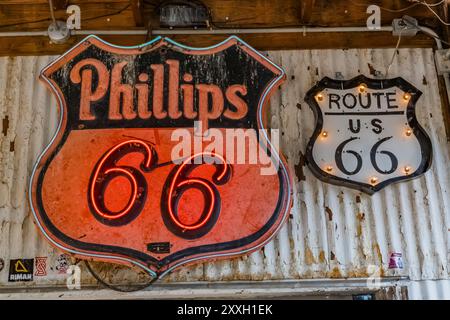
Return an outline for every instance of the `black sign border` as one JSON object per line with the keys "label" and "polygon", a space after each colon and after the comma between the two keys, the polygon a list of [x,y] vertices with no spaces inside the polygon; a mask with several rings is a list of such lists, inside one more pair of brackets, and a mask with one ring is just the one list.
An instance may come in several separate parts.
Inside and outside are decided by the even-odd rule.
{"label": "black sign border", "polygon": [[[306,148],[306,161],[309,168],[315,177],[327,183],[359,190],[370,195],[372,195],[391,184],[403,181],[407,181],[418,177],[425,173],[430,167],[432,163],[432,144],[428,135],[419,123],[416,117],[415,110],[416,104],[422,94],[422,92],[404,79],[400,77],[389,79],[375,79],[369,78],[363,75],[359,75],[349,80],[339,80],[325,77],[307,92],[304,100],[309,105],[313,112],[315,117],[315,129],[310,139]],[[406,110],[406,115],[408,123],[421,146],[422,160],[417,170],[411,174],[406,176],[393,178],[379,183],[375,185],[361,183],[334,176],[326,172],[320,168],[315,161],[312,154],[313,147],[323,128],[323,117],[321,109],[315,98],[317,94],[328,88],[331,89],[343,90],[355,88],[364,83],[368,88],[376,90],[393,88],[391,87],[397,87],[411,95]]]}
{"label": "black sign border", "polygon": [[[150,254],[118,246],[89,243],[68,237],[53,225],[46,213],[42,201],[41,187],[44,175],[50,163],[66,140],[71,129],[62,120],[53,138],[41,154],[36,162],[30,179],[29,194],[30,205],[35,219],[39,228],[47,238],[55,245],[65,251],[87,259],[94,257],[100,260],[129,262],[140,267],[155,277],[160,278],[180,266],[196,261],[214,258],[239,256],[248,252],[252,252],[264,245],[277,234],[283,223],[286,219],[292,203],[291,198],[291,176],[280,152],[280,166],[277,173],[280,183],[280,188],[276,208],[264,226],[259,230],[243,238],[226,242],[197,246],[175,252],[160,260]],[[122,50],[130,50],[138,47],[150,50],[155,46],[161,43],[167,46],[178,47],[179,50],[193,50],[204,51],[224,45],[234,45],[241,46],[253,52],[272,65],[278,70],[279,74],[274,73],[274,78],[266,84],[259,102],[257,112],[264,110],[272,93],[284,82],[286,76],[284,70],[272,62],[236,36],[231,36],[218,44],[207,48],[199,48],[187,47],[166,37],[157,37],[148,43],[134,47],[117,47],[91,34],[63,55],[58,58],[41,72],[41,78],[47,79],[43,75],[48,68],[61,60],[72,51],[82,46],[97,45],[97,43]],[[60,101],[58,105],[61,118],[67,115],[66,105],[58,89],[50,85],[52,91]],[[268,239],[248,249],[251,244],[260,239],[270,231],[272,232]],[[258,134],[258,143],[263,143]],[[239,252],[231,251],[241,247]],[[34,203],[34,196],[36,200],[36,207]]]}

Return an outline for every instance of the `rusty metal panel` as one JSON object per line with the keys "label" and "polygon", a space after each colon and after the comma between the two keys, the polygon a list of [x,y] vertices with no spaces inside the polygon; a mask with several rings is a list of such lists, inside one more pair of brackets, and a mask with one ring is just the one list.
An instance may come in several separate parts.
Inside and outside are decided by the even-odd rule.
{"label": "rusty metal panel", "polygon": [[[274,119],[284,131],[282,147],[296,173],[296,208],[283,236],[291,239],[291,257],[297,259],[299,276],[342,277],[367,276],[367,267],[371,264],[382,267],[381,274],[385,276],[408,276],[412,279],[435,279],[448,278],[447,247],[447,237],[449,221],[449,176],[448,172],[449,148],[446,139],[432,49],[400,50],[400,55],[396,57],[390,73],[393,77],[402,76],[424,93],[417,106],[417,117],[431,138],[434,147],[432,168],[422,177],[412,181],[391,186],[371,197],[345,188],[328,185],[316,180],[302,163],[305,146],[314,128],[311,109],[301,101],[307,89],[324,76],[334,77],[336,72],[341,72],[344,78],[348,79],[360,73],[374,74],[377,69],[383,73],[392,56],[393,50],[333,50],[274,53],[276,62],[285,67],[288,79],[288,90],[282,91],[278,103],[273,101],[275,106]],[[390,253],[401,253],[404,260],[404,269],[389,269]]]}
{"label": "rusty metal panel", "polygon": [[415,300],[450,300],[450,280],[424,280],[422,281],[411,281],[408,286],[408,299]]}
{"label": "rusty metal panel", "polygon": [[[180,269],[167,277],[166,282],[303,279],[358,278],[371,276],[371,265],[381,267],[381,275],[385,277],[408,277],[412,280],[428,280],[449,279],[448,246],[448,230],[450,226],[450,178],[449,174],[450,148],[446,138],[432,49],[400,49],[390,72],[391,77],[402,76],[424,93],[417,104],[417,118],[431,138],[433,146],[433,162],[430,170],[423,176],[415,180],[392,185],[371,196],[350,189],[326,184],[316,179],[305,165],[304,151],[314,128],[313,113],[303,100],[308,89],[324,76],[334,77],[336,72],[341,72],[345,79],[349,79],[361,73],[372,77],[376,69],[384,73],[394,49],[357,49],[352,50],[317,50],[268,52],[270,58],[286,70],[287,80],[280,91],[272,97],[271,126],[282,130],[281,147],[287,158],[290,169],[294,173],[294,205],[289,219],[276,238],[259,251],[241,258],[199,264]],[[28,179],[34,162],[53,134],[57,120],[55,100],[37,80],[38,72],[55,57],[18,57],[0,59],[0,217],[0,256],[7,264],[0,274],[0,286],[64,285],[64,277],[52,271],[59,255],[38,233],[33,223],[27,200]],[[20,283],[8,283],[8,265],[10,259],[42,257],[48,257],[48,277],[36,277],[36,282]],[[104,266],[101,274],[110,279],[129,281],[135,276],[116,267]],[[403,268],[389,269],[391,253],[401,254]],[[83,283],[96,283],[89,275],[83,271]]]}
{"label": "rusty metal panel", "polygon": [[[341,72],[344,78],[348,79],[360,73],[369,75],[377,70],[384,72],[394,50],[325,50],[270,52],[271,58],[286,69],[287,81],[279,95],[272,99],[272,126],[282,128],[282,149],[287,157],[290,168],[295,173],[297,180],[294,186],[294,207],[289,220],[276,239],[261,251],[250,256],[246,259],[222,262],[192,269],[191,274],[186,270],[174,275],[174,279],[192,280],[192,274],[201,275],[207,280],[234,279],[266,279],[363,277],[370,276],[370,265],[380,266],[382,276],[407,276],[413,279],[448,279],[447,238],[450,212],[448,194],[450,188],[448,171],[449,149],[446,139],[432,49],[402,49],[394,61],[390,75],[403,77],[425,93],[417,106],[417,116],[430,136],[434,147],[432,168],[422,178],[391,186],[371,197],[345,188],[328,185],[318,181],[304,165],[304,152],[307,142],[314,130],[314,121],[312,111],[303,101],[304,95],[313,84],[325,76],[334,77],[336,72]],[[404,269],[389,269],[390,253],[402,253]]]}

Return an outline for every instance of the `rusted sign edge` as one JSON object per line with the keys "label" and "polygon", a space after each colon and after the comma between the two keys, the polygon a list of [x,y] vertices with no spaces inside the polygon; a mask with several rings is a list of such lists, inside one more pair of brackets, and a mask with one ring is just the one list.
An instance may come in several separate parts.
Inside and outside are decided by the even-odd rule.
{"label": "rusted sign edge", "polygon": [[[306,151],[307,164],[314,176],[320,180],[335,185],[342,186],[358,190],[371,195],[383,189],[389,185],[403,181],[411,180],[420,176],[426,172],[431,167],[432,161],[432,144],[428,135],[417,119],[415,111],[417,103],[422,94],[422,92],[406,80],[400,77],[388,79],[375,79],[369,78],[363,75],[359,75],[349,80],[338,80],[325,77],[307,92],[304,99],[313,111],[315,118],[315,129],[307,144]],[[342,90],[354,88],[361,84],[365,84],[368,88],[378,90],[396,87],[410,94],[411,98],[408,102],[406,110],[408,123],[417,139],[422,150],[422,160],[418,169],[409,175],[392,178],[375,185],[361,183],[334,176],[324,171],[320,167],[315,161],[312,154],[313,147],[323,128],[323,116],[322,111],[315,98],[315,95],[327,88]]]}
{"label": "rusted sign edge", "polygon": [[[103,260],[120,261],[125,264],[138,266],[154,277],[161,278],[179,266],[191,263],[198,260],[238,256],[255,251],[268,243],[279,231],[287,217],[292,204],[292,179],[286,167],[286,162],[283,156],[273,147],[268,136],[265,125],[267,104],[274,91],[286,78],[284,70],[236,36],[231,36],[225,40],[213,46],[202,48],[194,48],[180,44],[166,37],[157,37],[150,42],[135,46],[124,47],[111,44],[94,35],[90,35],[83,40],[42,70],[40,77],[55,95],[57,100],[59,119],[55,134],[39,156],[36,161],[31,174],[28,193],[31,210],[38,227],[45,237],[55,246],[66,252],[79,256],[97,258]],[[225,252],[213,254],[200,254],[179,262],[171,266],[159,275],[141,262],[116,254],[101,254],[82,251],[78,249],[68,247],[60,243],[47,232],[41,222],[33,204],[33,185],[36,173],[40,169],[39,165],[54,143],[64,132],[60,129],[65,126],[67,107],[62,94],[56,85],[47,75],[62,66],[64,61],[84,50],[84,46],[92,44],[102,47],[107,47],[109,51],[119,54],[141,54],[162,45],[172,46],[190,54],[209,54],[220,51],[233,45],[238,45],[251,56],[277,75],[266,87],[258,103],[257,116],[258,127],[263,130],[264,139],[271,151],[272,156],[274,156],[280,165],[280,171],[286,184],[286,190],[284,195],[281,221],[272,232],[270,236],[258,245],[236,252]],[[259,143],[264,143],[262,138]]]}

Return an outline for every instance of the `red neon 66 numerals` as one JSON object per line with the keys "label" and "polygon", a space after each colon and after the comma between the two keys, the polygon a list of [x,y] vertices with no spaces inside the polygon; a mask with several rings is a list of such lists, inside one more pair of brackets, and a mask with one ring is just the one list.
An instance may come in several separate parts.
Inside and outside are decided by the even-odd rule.
{"label": "red neon 66 numerals", "polygon": [[[226,184],[230,180],[232,171],[230,166],[222,156],[210,153],[199,153],[186,159],[180,164],[174,167],[165,182],[161,200],[162,218],[167,228],[176,235],[186,239],[192,239],[200,237],[208,233],[215,224],[219,216],[221,205],[221,198],[216,185]],[[100,160],[95,167],[91,177],[89,188],[89,206],[95,217],[102,223],[113,226],[125,225],[135,219],[142,212],[147,196],[148,189],[146,180],[141,171],[146,172],[157,168],[157,155],[153,147],[149,146],[146,142],[137,139],[123,142],[109,150]],[[204,198],[204,207],[200,218],[194,224],[185,224],[178,218],[178,205],[184,193],[191,188],[199,190]],[[104,199],[105,192],[110,182],[119,175],[128,179],[131,185],[131,194],[127,205],[121,210],[114,212],[106,207]],[[117,162],[126,155],[133,152],[139,152],[143,154],[144,158],[139,169],[128,166],[117,166]],[[202,178],[190,176],[193,170],[201,165],[211,165],[215,167],[215,171],[212,177],[212,181]],[[208,164],[200,162],[208,160]]]}
{"label": "red neon 66 numerals", "polygon": [[[217,221],[220,212],[221,202],[220,194],[215,185],[221,185],[227,183],[231,177],[231,167],[222,156],[210,153],[199,153],[188,158],[181,164],[176,166],[169,175],[166,181],[161,203],[163,218],[166,227],[176,235],[186,239],[192,239],[201,237],[210,231]],[[181,222],[178,216],[178,205],[184,192],[192,188],[198,189],[203,194],[204,200],[204,206],[203,211],[199,219],[195,223],[188,225]],[[213,183],[207,179],[192,177],[190,175],[193,170],[201,165],[208,165],[200,162],[206,161],[215,167],[215,172],[212,177]]]}
{"label": "red neon 66 numerals", "polygon": [[[143,208],[147,194],[147,182],[140,170],[129,166],[116,166],[117,162],[126,155],[133,152],[140,152],[145,156],[141,166],[142,171],[149,171],[156,161],[156,154],[153,148],[149,147],[146,143],[140,140],[129,140],[119,144],[108,151],[100,160],[95,167],[91,177],[89,188],[89,205],[96,218],[102,223],[115,226],[122,225],[129,223],[139,215]],[[110,182],[118,176],[122,176],[128,179],[131,185],[131,195],[127,204],[124,208],[116,212],[111,211],[106,207],[104,199],[105,192]]]}

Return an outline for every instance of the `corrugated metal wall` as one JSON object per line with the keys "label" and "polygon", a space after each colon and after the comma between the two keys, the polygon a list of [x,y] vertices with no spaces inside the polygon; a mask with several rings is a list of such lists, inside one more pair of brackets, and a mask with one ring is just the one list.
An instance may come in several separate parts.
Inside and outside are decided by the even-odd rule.
{"label": "corrugated metal wall", "polygon": [[[341,72],[346,79],[361,73],[368,75],[375,70],[384,71],[392,56],[393,49],[361,50],[271,51],[268,56],[285,68],[288,78],[280,91],[272,99],[272,126],[282,129],[282,149],[295,176],[294,205],[290,219],[276,238],[260,251],[242,258],[194,265],[175,272],[165,280],[170,282],[189,281],[269,280],[286,279],[368,277],[368,265],[380,266],[383,276],[406,276],[413,280],[449,279],[448,248],[448,236],[450,225],[449,177],[450,145],[446,139],[432,49],[400,49],[390,72],[391,76],[401,76],[424,92],[417,106],[417,118],[430,136],[433,144],[433,164],[431,170],[419,179],[390,186],[371,197],[349,189],[325,184],[315,178],[304,164],[303,151],[315,125],[312,111],[303,101],[306,91],[324,76],[334,77],[336,72]],[[0,257],[6,261],[6,267],[0,274],[0,285],[18,285],[7,282],[8,259],[42,257],[49,257],[49,266],[53,268],[58,254],[38,233],[33,223],[26,196],[30,171],[38,155],[50,139],[56,126],[55,100],[37,79],[40,70],[51,61],[53,57],[18,57],[14,58],[0,58],[0,122],[2,129],[0,136]],[[393,270],[388,268],[390,252],[403,253],[405,268]],[[64,278],[49,269],[49,276],[37,278],[37,284],[50,284],[63,283]],[[103,271],[118,280],[128,280],[132,278],[128,272],[105,266]],[[83,279],[84,283],[95,283],[87,274]]]}
{"label": "corrugated metal wall", "polygon": [[414,300],[450,300],[450,280],[425,280],[423,281],[411,281],[408,287],[408,298]]}

